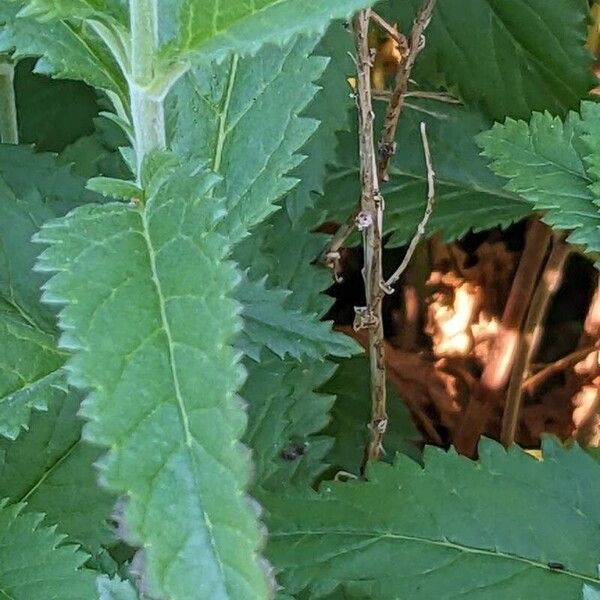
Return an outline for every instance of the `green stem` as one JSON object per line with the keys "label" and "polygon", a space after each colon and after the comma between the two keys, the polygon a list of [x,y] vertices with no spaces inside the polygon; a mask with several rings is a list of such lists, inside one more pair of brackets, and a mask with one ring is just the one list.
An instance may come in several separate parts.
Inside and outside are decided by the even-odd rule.
{"label": "green stem", "polygon": [[131,44],[131,71],[129,79],[132,119],[134,129],[138,184],[140,181],[142,164],[145,156],[153,150],[166,148],[166,141],[164,111],[162,101],[152,100],[147,91],[154,77],[154,65],[158,43],[158,21],[157,0],[130,0]]}
{"label": "green stem", "polygon": [[0,60],[0,138],[3,144],[18,144],[18,126],[14,87],[14,66],[10,59],[4,58]]}

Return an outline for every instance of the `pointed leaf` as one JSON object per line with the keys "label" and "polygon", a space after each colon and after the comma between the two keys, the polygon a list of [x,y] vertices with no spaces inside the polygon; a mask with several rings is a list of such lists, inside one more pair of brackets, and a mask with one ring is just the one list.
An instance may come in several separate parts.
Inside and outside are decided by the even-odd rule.
{"label": "pointed leaf", "polygon": [[0,436],[15,440],[23,428],[27,430],[32,410],[45,410],[64,395],[66,384],[62,367],[66,356],[57,349],[54,336],[39,330],[26,321],[18,311],[0,301],[0,338],[2,342],[0,349]]}
{"label": "pointed leaf", "polygon": [[174,91],[175,103],[173,110],[173,141],[177,150],[206,164],[224,178],[214,192],[226,199],[227,214],[219,228],[234,242],[246,235],[248,230],[266,218],[276,208],[272,205],[295,185],[295,180],[286,175],[303,160],[296,153],[314,131],[317,125],[313,120],[297,117],[317,91],[314,82],[321,74],[325,66],[324,58],[308,57],[315,44],[315,39],[300,38],[281,48],[266,46],[255,57],[243,58],[235,55],[223,62],[200,67],[187,74]]}
{"label": "pointed leaf", "polygon": [[40,257],[40,269],[58,272],[47,285],[45,300],[67,304],[61,313],[62,344],[76,351],[68,366],[71,382],[94,391],[82,405],[82,412],[90,421],[85,429],[86,439],[111,448],[102,468],[102,477],[111,490],[128,497],[124,515],[131,537],[144,547],[145,574],[150,595],[166,596],[173,600],[195,598],[266,598],[268,583],[255,555],[261,533],[243,491],[248,478],[248,455],[236,442],[245,427],[245,415],[234,396],[244,375],[229,344],[239,329],[238,305],[228,297],[239,278],[232,264],[225,260],[228,250],[225,240],[215,232],[220,203],[209,197],[215,178],[196,173],[196,167],[179,167],[174,159],[158,154],[147,159],[142,179],[147,202],[144,210],[117,204],[80,207],[62,219],[46,224],[37,239],[52,246]]}
{"label": "pointed leaf", "polygon": [[71,173],[70,167],[59,167],[54,156],[47,154],[35,154],[31,147],[2,145],[0,149],[0,294],[41,329],[53,330],[54,316],[52,310],[39,304],[40,288],[46,277],[31,273],[39,248],[31,243],[31,237],[45,221],[62,214],[83,202],[92,200],[97,197],[84,189],[85,181]]}
{"label": "pointed leaf", "polygon": [[[580,599],[583,583],[600,584],[597,567],[600,552],[600,510],[597,499],[600,488],[600,466],[577,446],[569,451],[547,444],[541,463],[515,447],[507,454],[498,444],[485,440],[480,449],[481,460],[476,462],[436,449],[427,449],[424,468],[405,457],[399,456],[394,466],[379,464],[371,467],[368,482],[325,483],[319,493],[271,495],[263,498],[270,515],[270,557],[280,572],[280,581],[290,594],[302,593],[302,597],[352,597],[386,599],[406,597],[416,600],[430,600],[443,590],[443,598],[485,598],[491,600],[511,598]],[[561,563],[565,569],[553,569],[550,563]]]}
{"label": "pointed leaf", "polygon": [[228,50],[244,54],[256,52],[263,45],[269,43],[285,43],[298,34],[322,34],[331,20],[348,18],[355,12],[372,4],[372,0],[260,0],[249,3],[244,0],[229,0],[225,3],[215,2],[211,0],[178,0],[178,36],[166,53],[167,57],[178,59],[192,53],[198,53],[205,57],[210,56],[223,56]]}
{"label": "pointed leaf", "polygon": [[64,536],[57,534],[54,528],[40,527],[42,516],[30,513],[22,514],[23,505],[7,505],[5,501],[0,501],[0,595],[11,600],[47,600],[51,598],[61,598],[61,600],[89,600],[94,597],[95,590],[93,573],[80,568],[88,557],[73,545],[61,545]]}
{"label": "pointed leaf", "polygon": [[15,442],[0,441],[0,494],[9,498],[12,503],[26,502],[25,511],[43,513],[45,524],[60,524],[61,532],[67,534],[69,541],[76,542],[92,555],[100,554],[102,546],[108,546],[117,538],[106,522],[111,515],[115,499],[98,485],[97,469],[93,465],[100,457],[101,451],[81,440],[82,419],[77,416],[81,397],[73,389],[51,404],[46,412],[33,414],[28,432],[23,433]]}
{"label": "pointed leaf", "polygon": [[285,307],[285,302],[291,292],[280,289],[266,289],[265,280],[255,281],[245,279],[236,294],[237,298],[243,305],[244,325],[242,347],[247,354],[258,360],[261,348],[266,347],[283,359],[288,355],[298,359],[304,356],[319,358],[327,354],[347,357],[360,351],[359,346],[350,338],[331,330],[331,323],[320,321],[317,315],[310,316]]}
{"label": "pointed leaf", "polygon": [[[600,251],[600,204],[590,188],[593,180],[586,171],[584,156],[585,149],[581,140],[584,127],[578,114],[570,113],[564,123],[548,114],[535,113],[529,123],[509,119],[502,125],[497,123],[491,130],[480,135],[478,140],[486,156],[492,159],[491,168],[498,174],[510,180],[505,187],[510,191],[518,193],[532,204],[533,209],[544,211],[543,220],[553,227],[573,231],[567,240],[575,244],[580,244],[593,251]],[[588,119],[599,118],[588,112]]]}
{"label": "pointed leaf", "polygon": [[103,42],[88,28],[74,25],[65,21],[42,23],[31,17],[17,17],[18,5],[4,1],[0,7],[0,24],[4,25],[0,30],[0,52],[11,53],[16,60],[25,57],[41,57],[36,64],[35,72],[59,78],[82,80],[94,87],[110,91],[118,95],[125,102],[127,98],[127,87],[118,66]]}
{"label": "pointed leaf", "polygon": [[285,198],[285,207],[293,220],[300,218],[304,211],[313,205],[312,193],[322,194],[328,165],[334,162],[337,146],[337,132],[349,128],[349,112],[354,106],[347,80],[348,75],[356,69],[352,61],[353,41],[351,31],[341,23],[335,21],[312,53],[316,56],[328,58],[328,64],[318,83],[320,88],[313,100],[303,114],[318,121],[320,126],[299,152],[307,158],[291,174],[300,181]]}

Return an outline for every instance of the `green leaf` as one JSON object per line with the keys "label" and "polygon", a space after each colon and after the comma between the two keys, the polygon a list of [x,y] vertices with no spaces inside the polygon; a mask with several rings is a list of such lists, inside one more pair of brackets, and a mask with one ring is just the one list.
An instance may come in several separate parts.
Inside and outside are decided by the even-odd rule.
{"label": "green leaf", "polygon": [[98,600],[137,600],[138,596],[131,584],[127,581],[123,581],[117,578],[111,579],[107,577],[99,577],[97,580],[97,585],[99,596]]}
{"label": "green leaf", "polygon": [[[596,500],[600,487],[600,466],[577,446],[569,451],[547,442],[541,463],[514,446],[507,454],[498,444],[485,440],[481,446],[478,463],[431,447],[425,451],[425,468],[399,454],[394,466],[379,464],[370,466],[368,482],[327,483],[317,492],[264,496],[269,515],[270,544],[268,554],[280,573],[280,582],[289,594],[302,594],[302,598],[410,598],[416,600],[429,600],[433,597],[454,598],[483,598],[490,600],[511,598],[580,599],[583,583],[599,585],[597,565],[600,554],[600,509]],[[548,567],[550,562],[562,562],[564,571]]]}
{"label": "green leaf", "polygon": [[0,52],[11,53],[16,60],[25,57],[40,57],[35,68],[35,72],[62,79],[74,79],[84,81],[93,87],[107,90],[115,94],[125,103],[128,97],[126,84],[117,64],[103,42],[88,28],[74,25],[65,21],[42,23],[31,17],[21,18],[16,16],[19,7],[11,2],[3,2],[0,6],[0,25],[4,25],[0,30]]}
{"label": "green leaf", "polygon": [[72,174],[69,167],[59,167],[54,156],[47,154],[35,154],[31,147],[2,145],[0,149],[0,295],[23,314],[27,320],[41,329],[52,331],[54,326],[54,315],[52,310],[39,304],[40,288],[46,277],[31,272],[40,248],[30,242],[32,236],[45,221],[65,213],[78,204],[96,199],[95,195],[85,191],[83,179]]}
{"label": "green leaf", "polygon": [[84,429],[86,440],[111,448],[102,465],[102,478],[113,492],[128,496],[124,516],[132,538],[145,548],[145,574],[150,595],[176,599],[203,598],[263,598],[268,595],[266,578],[255,554],[261,535],[255,517],[243,492],[248,480],[249,456],[237,442],[245,427],[245,415],[235,396],[244,375],[230,344],[239,329],[238,304],[229,298],[239,278],[233,264],[227,261],[228,245],[216,231],[218,218],[222,215],[221,204],[209,196],[216,177],[197,172],[196,166],[180,166],[169,155],[154,154],[145,163],[142,181],[147,200],[144,211],[121,204],[80,207],[62,219],[44,225],[37,240],[51,244],[39,259],[40,269],[59,272],[46,285],[45,300],[67,304],[60,314],[62,344],[75,352],[68,364],[71,382],[94,391],[82,405],[81,413],[90,420]]}
{"label": "green leaf", "polygon": [[47,600],[51,598],[59,598],[63,600],[89,600],[94,597],[94,577],[92,572],[80,568],[88,557],[73,545],[62,545],[63,536],[59,535],[54,528],[41,527],[42,516],[30,513],[22,514],[23,505],[8,505],[3,500],[0,504],[0,594],[7,599],[16,600]]}
{"label": "green leaf", "polygon": [[81,137],[64,149],[61,153],[59,158],[60,164],[70,164],[74,173],[86,179],[102,175],[127,180],[131,178],[131,173],[119,151],[127,142],[122,132],[115,123],[103,117],[94,120],[96,130],[90,135]]}
{"label": "green leaf", "polygon": [[229,60],[196,68],[186,75],[174,90],[174,104],[171,114],[173,145],[176,150],[207,165],[224,178],[214,193],[226,199],[227,214],[219,227],[233,242],[238,240],[275,210],[274,203],[292,188],[296,181],[286,175],[303,160],[296,153],[316,129],[316,122],[298,116],[318,90],[313,82],[321,75],[325,66],[324,58],[308,57],[316,43],[315,39],[300,38],[281,48],[266,46],[254,57],[244,58],[234,55]]}
{"label": "green leaf", "polygon": [[[585,48],[585,38],[589,7],[587,0],[521,0],[517,1],[495,0],[444,0],[437,3],[431,23],[426,33],[426,46],[417,61],[413,76],[425,90],[443,80],[451,86],[457,86],[466,103],[482,107],[488,117],[498,120],[506,117],[527,118],[532,111],[548,110],[554,114],[566,115],[569,109],[574,109],[595,85],[592,69],[593,57]],[[400,22],[404,31],[408,31],[421,0],[384,4],[384,14],[393,22]]]}
{"label": "green leaf", "polygon": [[[411,101],[405,107],[396,139],[399,148],[390,166],[390,180],[382,189],[385,200],[385,233],[392,233],[388,244],[394,246],[408,244],[423,214],[427,197],[426,168],[419,128],[419,122],[425,122],[435,173],[436,204],[427,228],[428,235],[439,231],[447,241],[461,237],[471,229],[479,231],[498,226],[506,226],[529,215],[532,209],[522,198],[503,189],[504,181],[490,172],[472,137],[489,127],[489,122],[477,112],[463,107],[437,101]],[[339,150],[335,167],[330,170],[322,205],[328,209],[327,219],[342,223],[352,211],[359,196],[359,172],[356,124],[350,133],[342,133],[339,137]],[[377,131],[382,120],[377,119]]]}
{"label": "green leaf", "polygon": [[192,53],[198,53],[204,57],[216,56],[221,57],[228,51],[238,52],[242,54],[254,53],[267,43],[285,43],[298,34],[322,34],[331,20],[348,18],[355,12],[372,4],[372,0],[260,0],[249,3],[244,0],[229,0],[226,4],[205,0],[178,0],[178,36],[166,51],[166,57],[178,59]]}
{"label": "green leaf", "polygon": [[278,288],[266,289],[264,279],[257,281],[245,279],[238,289],[236,297],[243,305],[244,328],[241,343],[244,352],[259,361],[260,349],[266,347],[283,359],[288,355],[298,359],[304,356],[318,359],[328,354],[336,356],[348,357],[360,351],[360,347],[350,337],[331,331],[331,322],[320,321],[317,315],[308,315],[286,307],[286,300],[292,292]]}
{"label": "green leaf", "polygon": [[22,429],[27,429],[32,410],[45,410],[64,395],[66,386],[62,369],[66,356],[58,351],[54,337],[31,326],[18,311],[0,301],[0,338],[2,342],[0,349],[0,435],[13,440],[17,438]]}
{"label": "green leaf", "polygon": [[143,199],[143,191],[132,181],[128,181],[120,179],[105,177],[96,177],[88,180],[86,188],[99,194],[117,199],[136,199],[139,201]]}
{"label": "green leaf", "polygon": [[[554,228],[572,230],[568,240],[574,244],[580,244],[593,251],[600,251],[600,220],[599,203],[589,186],[593,181],[586,171],[584,156],[586,150],[580,139],[585,127],[578,115],[570,113],[564,123],[546,113],[535,113],[529,123],[508,119],[503,125],[497,124],[491,130],[480,135],[478,140],[486,156],[492,159],[491,168],[498,174],[510,180],[505,187],[510,191],[518,193],[532,204],[533,209],[544,211],[543,220]],[[585,119],[599,119],[598,111],[590,108]]]}
{"label": "green leaf", "polygon": [[[369,438],[368,424],[371,418],[371,403],[369,361],[365,355],[338,361],[338,368],[334,376],[323,388],[323,392],[336,396],[336,400],[331,412],[331,422],[322,434],[332,437],[335,441],[327,457],[327,461],[338,469],[359,475],[365,448]],[[416,458],[418,454],[417,446],[421,436],[413,423],[404,402],[397,396],[393,387],[389,384],[387,406],[389,420],[385,438],[385,458],[392,460],[398,451]]]}
{"label": "green leaf", "polygon": [[127,23],[127,3],[123,0],[12,0],[13,2],[17,1],[24,5],[20,12],[20,16],[34,17],[43,22],[65,19],[85,19],[91,17],[98,17],[101,21],[111,17],[118,22]]}
{"label": "green leaf", "polygon": [[324,468],[323,460],[332,443],[329,439],[317,435],[329,421],[328,413],[334,397],[313,392],[332,376],[334,368],[332,364],[323,360],[299,361],[292,359],[281,360],[270,352],[263,351],[258,362],[253,360],[244,361],[249,376],[240,394],[248,402],[248,426],[243,440],[253,451],[254,474],[254,488],[277,490],[289,485],[311,485],[315,478]]}
{"label": "green leaf", "polygon": [[319,81],[320,89],[303,114],[319,121],[318,129],[302,148],[300,153],[307,157],[291,174],[300,181],[285,198],[284,205],[293,220],[299,219],[306,209],[313,206],[312,193],[322,194],[328,164],[334,162],[337,145],[336,132],[349,129],[349,110],[354,106],[347,81],[348,75],[356,69],[351,57],[354,51],[352,33],[339,22],[332,24],[327,32],[314,50],[314,55],[327,57],[329,61]]}
{"label": "green leaf", "polygon": [[115,534],[107,524],[115,499],[97,484],[97,471],[93,465],[100,457],[101,451],[81,440],[81,430],[83,422],[77,415],[81,398],[73,389],[50,403],[47,411],[36,413],[32,416],[29,429],[14,442],[0,441],[0,493],[10,499],[11,503],[26,502],[24,511],[44,513],[46,525],[60,524],[60,531],[68,535],[69,541],[81,544],[89,554],[96,555],[101,552],[102,546],[108,546],[116,540]]}

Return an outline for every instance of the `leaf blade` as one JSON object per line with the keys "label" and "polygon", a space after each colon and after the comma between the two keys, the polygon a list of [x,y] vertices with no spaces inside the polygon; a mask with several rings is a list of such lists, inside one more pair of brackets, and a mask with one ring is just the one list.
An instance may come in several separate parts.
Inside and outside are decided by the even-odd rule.
{"label": "leaf blade", "polygon": [[[129,495],[124,517],[133,537],[144,546],[147,579],[151,594],[166,594],[172,598],[267,597],[267,580],[255,556],[261,533],[242,492],[248,477],[248,454],[236,445],[246,420],[234,396],[244,376],[228,343],[238,330],[237,304],[228,297],[238,280],[233,264],[224,261],[229,247],[214,229],[220,213],[218,203],[205,200],[216,178],[197,174],[193,167],[181,167],[170,157],[156,154],[147,163],[144,184],[147,201],[144,211],[115,204],[81,207],[62,220],[46,225],[37,239],[52,245],[40,258],[41,269],[57,270],[67,261],[70,271],[61,270],[47,285],[46,300],[68,302],[60,316],[63,343],[76,351],[68,366],[71,381],[95,391],[84,403],[81,411],[90,420],[85,429],[86,439],[113,448],[103,466],[103,478],[112,490]],[[127,404],[114,403],[122,395]]]}

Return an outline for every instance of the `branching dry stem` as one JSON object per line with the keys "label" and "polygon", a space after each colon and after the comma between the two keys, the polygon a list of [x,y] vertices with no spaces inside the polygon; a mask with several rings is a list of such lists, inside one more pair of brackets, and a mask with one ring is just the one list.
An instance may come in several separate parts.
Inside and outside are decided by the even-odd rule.
{"label": "branching dry stem", "polygon": [[[424,33],[430,21],[433,10],[436,4],[436,0],[425,0],[418,13],[413,25],[410,38],[410,45],[406,59],[400,66],[396,77],[394,89],[390,95],[384,128],[378,148],[378,156],[377,173],[378,181],[386,181],[389,163],[395,152],[395,138],[398,123],[406,95],[411,73],[418,55],[423,48],[425,42]],[[317,262],[334,270],[339,256],[339,252],[345,242],[355,229],[357,219],[363,207],[358,207],[338,229],[318,258]],[[369,18],[374,20],[381,27],[387,31],[399,35],[398,40],[402,41],[400,34],[377,14],[371,11]]]}
{"label": "branching dry stem", "polygon": [[383,199],[380,195],[375,153],[373,126],[374,114],[372,108],[370,73],[372,59],[368,42],[368,32],[370,9],[358,12],[353,23],[358,66],[357,89],[361,191],[361,228],[363,233],[364,251],[364,266],[363,273],[367,306],[357,311],[355,329],[369,329],[369,356],[370,362],[372,414],[370,425],[370,438],[365,452],[363,472],[367,462],[378,460],[383,447],[383,440],[387,425],[386,398],[386,385],[383,324],[382,315],[382,297],[380,293],[380,286],[382,279],[382,245]]}
{"label": "branching dry stem", "polygon": [[395,153],[395,140],[398,123],[402,111],[410,77],[417,57],[425,44],[424,33],[431,19],[432,13],[437,0],[425,0],[419,11],[413,25],[410,38],[409,51],[405,61],[400,64],[396,77],[394,89],[391,96],[386,116],[383,134],[378,147],[378,170],[381,181],[387,181],[389,164],[391,159]]}

